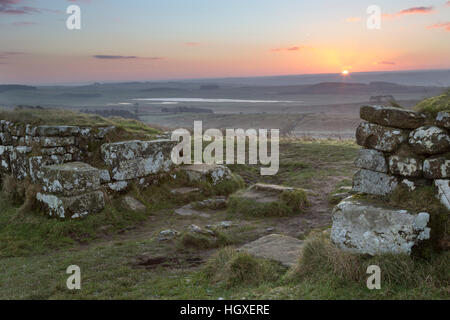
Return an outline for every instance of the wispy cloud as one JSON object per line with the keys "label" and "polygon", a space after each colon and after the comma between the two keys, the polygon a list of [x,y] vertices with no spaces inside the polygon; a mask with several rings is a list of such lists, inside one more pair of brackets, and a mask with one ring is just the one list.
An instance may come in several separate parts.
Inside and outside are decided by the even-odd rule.
{"label": "wispy cloud", "polygon": [[392,61],[381,61],[376,64],[387,65],[396,65],[396,63]]}
{"label": "wispy cloud", "polygon": [[0,52],[0,59],[4,59],[8,58],[12,56],[22,55],[26,54],[24,52],[12,51],[2,51],[4,52]]}
{"label": "wispy cloud", "polygon": [[14,26],[18,27],[27,26],[34,26],[39,24],[35,22],[25,21],[18,21],[16,22],[12,22],[11,25]]}
{"label": "wispy cloud", "polygon": [[164,58],[162,57],[143,57],[133,56],[113,55],[93,55],[92,57],[97,59],[110,60],[132,60],[136,59],[155,60],[164,60]]}
{"label": "wispy cloud", "polygon": [[40,13],[41,11],[40,9],[33,7],[27,6],[23,6],[19,5],[24,1],[20,0],[0,0],[0,14],[9,15],[22,15],[27,14]]}
{"label": "wispy cloud", "polygon": [[189,46],[198,46],[201,44],[198,42],[185,42],[184,45]]}
{"label": "wispy cloud", "polygon": [[308,47],[304,46],[291,46],[293,47],[281,48],[274,48],[270,50],[274,52],[287,51],[299,51],[303,49],[305,49]]}
{"label": "wispy cloud", "polygon": [[427,26],[427,29],[442,29],[446,31],[450,31],[450,22],[446,22],[442,23],[439,23]]}
{"label": "wispy cloud", "polygon": [[413,7],[405,9],[393,14],[383,14],[383,18],[393,19],[394,18],[403,16],[408,15],[414,15],[429,14],[434,13],[434,7],[431,6],[427,7],[423,6],[419,6],[417,7]]}

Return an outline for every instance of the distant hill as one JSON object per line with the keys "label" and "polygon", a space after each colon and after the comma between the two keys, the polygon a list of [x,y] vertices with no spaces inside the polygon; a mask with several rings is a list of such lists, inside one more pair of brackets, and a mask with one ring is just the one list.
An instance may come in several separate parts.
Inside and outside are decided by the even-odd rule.
{"label": "distant hill", "polygon": [[0,93],[8,91],[29,90],[37,90],[37,88],[33,86],[23,85],[16,85],[10,84],[12,85],[0,85]]}
{"label": "distant hill", "polygon": [[361,83],[337,82],[323,82],[318,84],[299,86],[292,86],[287,90],[280,91],[279,94],[283,95],[290,94],[357,94],[366,93],[370,94],[375,92],[384,93],[392,92],[399,93],[427,92],[436,90],[436,87],[420,86],[410,86],[387,82],[370,82],[369,84]]}

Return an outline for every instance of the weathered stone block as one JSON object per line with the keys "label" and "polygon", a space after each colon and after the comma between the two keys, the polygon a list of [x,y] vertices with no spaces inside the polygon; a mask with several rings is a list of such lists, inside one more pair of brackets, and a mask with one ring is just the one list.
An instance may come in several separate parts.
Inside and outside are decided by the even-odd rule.
{"label": "weathered stone block", "polygon": [[45,164],[45,159],[41,156],[35,156],[29,158],[29,169],[30,177],[33,183],[39,183],[44,176],[44,172],[43,172],[42,168]]}
{"label": "weathered stone block", "polygon": [[403,109],[393,107],[377,106],[363,106],[360,110],[360,118],[383,126],[392,127],[410,129],[414,129],[419,127],[423,125],[426,119],[425,115],[421,114],[411,111]]}
{"label": "weathered stone block", "polygon": [[118,181],[116,182],[108,183],[108,187],[111,191],[116,192],[120,192],[125,190],[128,188],[129,184],[127,181]]}
{"label": "weathered stone block", "polygon": [[8,132],[5,131],[0,133],[0,143],[3,145],[8,145],[12,146],[13,144],[13,140],[12,135]]}
{"label": "weathered stone block", "polygon": [[12,151],[13,147],[9,146],[0,146],[0,174],[7,174],[11,173],[10,160],[10,154]]}
{"label": "weathered stone block", "polygon": [[39,142],[41,147],[47,147],[45,148],[56,147],[61,147],[73,145],[75,144],[75,137],[72,136],[68,137],[58,137],[54,136],[56,137],[39,137]]}
{"label": "weathered stone block", "polygon": [[407,139],[408,131],[400,129],[385,127],[379,125],[366,122],[362,122],[358,127],[356,131],[356,135],[357,143],[362,146],[372,149],[383,151],[391,152],[397,149],[398,146]]}
{"label": "weathered stone block", "polygon": [[346,199],[337,205],[333,210],[331,237],[332,242],[340,248],[344,250],[356,253],[374,255],[387,253],[402,254],[410,254],[412,248],[420,242],[430,238],[430,228],[427,227],[430,217],[428,213],[422,212],[417,214],[402,210],[387,208],[372,204],[367,201],[361,200],[354,196]]}
{"label": "weathered stone block", "polygon": [[21,180],[29,176],[29,164],[28,157],[32,150],[30,147],[22,146],[12,148],[12,152],[10,154],[10,159],[11,173],[16,179]]}
{"label": "weathered stone block", "polygon": [[100,189],[100,171],[97,169],[85,163],[79,162],[72,162],[59,165],[51,165],[42,167],[44,174],[43,178],[41,180],[43,191],[47,193],[70,195],[80,194]]}
{"label": "weathered stone block", "polygon": [[450,113],[444,112],[439,112],[436,118],[436,125],[442,127],[449,129],[450,129]]}
{"label": "weathered stone block", "polygon": [[448,179],[438,179],[434,181],[434,183],[438,190],[438,197],[441,202],[446,208],[450,210],[450,180]]}
{"label": "weathered stone block", "polygon": [[46,155],[50,155],[48,156],[55,155],[64,155],[66,152],[66,148],[64,147],[56,147],[52,148],[42,148],[40,151],[41,154]]}
{"label": "weathered stone block", "polygon": [[360,149],[358,153],[358,157],[356,159],[354,163],[356,167],[360,168],[379,172],[386,173],[388,172],[388,167],[387,162],[383,153],[383,152],[371,149]]}
{"label": "weathered stone block", "polygon": [[135,140],[116,143],[103,144],[101,147],[102,156],[106,164],[111,167],[112,179],[118,181],[129,180],[161,172],[166,172],[170,170],[173,164],[171,160],[171,152],[176,143],[169,140],[163,140],[143,141]]}
{"label": "weathered stone block", "polygon": [[204,164],[195,164],[191,165],[186,165],[181,168],[187,175],[190,181],[206,181],[210,182],[214,185],[218,184],[224,180],[231,178],[231,171],[227,166],[223,165],[219,165],[213,164],[214,165]]}
{"label": "weathered stone block", "polygon": [[437,157],[435,158],[430,158],[425,160],[424,162],[423,169],[424,175],[426,178],[433,179],[437,179],[450,178],[450,159],[449,159],[442,157]]}
{"label": "weathered stone block", "polygon": [[27,124],[26,127],[25,134],[29,136],[36,136],[37,132],[37,127],[29,124]]}
{"label": "weathered stone block", "polygon": [[57,136],[60,137],[64,137],[77,135],[80,131],[80,128],[76,126],[52,126],[47,125],[43,126],[38,126],[36,130],[36,134],[40,136],[47,137]]}
{"label": "weathered stone block", "polygon": [[422,176],[423,161],[417,158],[394,155],[394,156],[389,157],[389,170],[391,174],[399,175],[409,177],[418,177]]}
{"label": "weathered stone block", "polygon": [[122,162],[116,167],[111,170],[112,174],[112,179],[118,181],[125,180],[129,180],[133,179],[147,176],[152,174],[156,174],[160,172],[168,172],[173,164],[170,157],[165,157],[163,153],[161,152],[154,155],[148,156],[145,158],[139,158]]}
{"label": "weathered stone block", "polygon": [[378,195],[386,195],[393,192],[398,185],[398,181],[397,178],[383,173],[368,170],[364,169],[361,169],[354,175],[353,180],[353,186],[352,191],[357,192]]}
{"label": "weathered stone block", "polygon": [[63,197],[55,195],[42,193],[38,193],[36,197],[43,205],[49,215],[64,219],[65,218],[71,218],[73,219],[80,218],[88,214],[99,212],[104,208],[105,202],[103,192],[99,191],[96,191],[70,197]]}
{"label": "weathered stone block", "polygon": [[450,136],[447,131],[438,127],[432,126],[424,126],[426,127],[421,127],[411,132],[409,136],[409,144],[413,149],[415,153],[420,154],[433,154],[444,153],[450,150]]}
{"label": "weathered stone block", "polygon": [[108,170],[100,170],[100,182],[101,184],[108,183],[112,180],[111,179],[110,174]]}

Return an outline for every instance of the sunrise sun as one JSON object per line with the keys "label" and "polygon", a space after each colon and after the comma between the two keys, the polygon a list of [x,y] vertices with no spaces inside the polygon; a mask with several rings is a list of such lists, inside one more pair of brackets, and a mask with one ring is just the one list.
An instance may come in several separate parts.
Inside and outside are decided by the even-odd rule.
{"label": "sunrise sun", "polygon": [[345,76],[349,75],[349,71],[348,70],[344,70],[340,73],[344,76]]}

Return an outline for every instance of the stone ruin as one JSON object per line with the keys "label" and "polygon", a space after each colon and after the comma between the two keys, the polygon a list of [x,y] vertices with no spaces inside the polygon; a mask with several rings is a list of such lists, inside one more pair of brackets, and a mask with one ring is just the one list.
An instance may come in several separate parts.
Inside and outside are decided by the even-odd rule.
{"label": "stone ruin", "polygon": [[[115,130],[115,127],[42,126],[17,124],[4,120],[0,120],[0,175],[11,175],[17,180],[29,179],[32,183],[38,185],[40,189],[36,196],[50,216],[55,216],[61,218],[77,218],[100,211],[105,207],[105,199],[104,192],[118,192],[124,190],[133,182],[143,185],[149,185],[162,173],[172,170],[171,151],[175,143],[167,139],[161,139],[149,141],[142,141],[136,140],[112,143],[108,143],[106,138],[107,134]],[[92,163],[94,153],[100,154],[100,163]]]}
{"label": "stone ruin", "polygon": [[383,196],[390,194],[401,185],[411,191],[421,186],[434,185],[436,189],[436,195],[444,206],[450,210],[450,113],[440,112],[435,119],[429,119],[423,114],[400,108],[377,106],[363,106],[360,111],[360,116],[363,120],[356,130],[356,142],[362,147],[354,165],[359,168],[353,178],[353,192],[357,194],[345,199],[334,208],[331,239],[338,247],[352,252],[373,254],[386,253],[410,253],[412,248],[421,241],[430,238],[429,213],[425,212],[415,213],[372,204],[358,194],[365,194]]}

